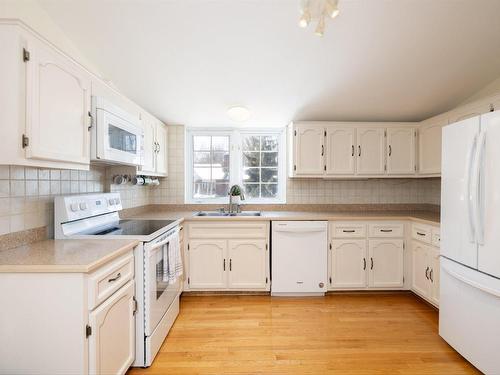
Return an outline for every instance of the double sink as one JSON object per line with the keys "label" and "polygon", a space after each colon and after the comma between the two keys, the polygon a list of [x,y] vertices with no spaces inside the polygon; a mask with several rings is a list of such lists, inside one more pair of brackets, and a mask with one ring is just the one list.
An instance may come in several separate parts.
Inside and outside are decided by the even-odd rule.
{"label": "double sink", "polygon": [[202,217],[223,217],[244,216],[262,216],[262,213],[259,211],[247,211],[235,213],[222,212],[218,211],[200,211],[193,215],[195,216]]}

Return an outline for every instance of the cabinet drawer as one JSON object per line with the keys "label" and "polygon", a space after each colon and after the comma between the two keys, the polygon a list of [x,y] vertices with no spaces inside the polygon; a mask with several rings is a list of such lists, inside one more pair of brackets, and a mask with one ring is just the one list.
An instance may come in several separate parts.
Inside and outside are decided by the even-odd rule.
{"label": "cabinet drawer", "polygon": [[369,224],[369,237],[403,237],[404,233],[404,223],[384,222],[380,223],[373,223]]}
{"label": "cabinet drawer", "polygon": [[88,280],[89,310],[93,309],[104,301],[116,291],[134,277],[134,257],[132,253],[129,253],[121,257],[97,270],[89,275]]}
{"label": "cabinet drawer", "polygon": [[440,228],[434,227],[433,227],[431,232],[432,236],[431,238],[431,242],[433,246],[440,247]]}
{"label": "cabinet drawer", "polygon": [[413,224],[412,227],[412,238],[427,243],[431,243],[431,227],[423,224]]}
{"label": "cabinet drawer", "polygon": [[268,222],[243,222],[240,221],[236,222],[206,222],[188,223],[188,233],[189,239],[196,238],[232,238],[267,238],[268,230]]}
{"label": "cabinet drawer", "polygon": [[333,238],[366,238],[366,224],[357,222],[333,222],[331,225],[331,232]]}

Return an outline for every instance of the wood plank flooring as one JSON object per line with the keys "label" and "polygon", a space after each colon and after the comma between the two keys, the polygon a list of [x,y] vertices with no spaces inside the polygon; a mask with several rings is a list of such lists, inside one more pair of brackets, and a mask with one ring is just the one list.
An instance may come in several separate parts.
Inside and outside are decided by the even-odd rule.
{"label": "wood plank flooring", "polygon": [[470,374],[479,372],[441,339],[438,334],[438,312],[410,293],[395,293],[391,294],[337,294],[314,298],[279,298],[267,296],[182,296],[180,315],[151,367],[147,369],[130,369],[128,375],[179,374],[450,374]]}

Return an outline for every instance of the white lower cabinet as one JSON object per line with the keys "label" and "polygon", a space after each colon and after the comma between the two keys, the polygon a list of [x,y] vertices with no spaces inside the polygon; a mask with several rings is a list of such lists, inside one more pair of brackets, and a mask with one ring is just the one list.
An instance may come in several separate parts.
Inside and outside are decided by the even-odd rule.
{"label": "white lower cabinet", "polygon": [[[438,244],[439,244],[439,228],[432,227],[414,223],[412,233],[412,278],[411,287],[413,291],[437,307],[439,304],[439,287],[440,271],[439,258],[440,254]],[[438,239],[430,244],[430,237],[421,236],[420,233],[433,233]]]}
{"label": "white lower cabinet", "polygon": [[331,271],[331,285],[336,288],[363,288],[366,286],[367,280],[366,240],[332,240]]}
{"label": "white lower cabinet", "polygon": [[364,289],[368,288],[379,289],[402,289],[404,285],[404,248],[403,231],[404,225],[400,222],[366,222],[330,222],[330,289]]}
{"label": "white lower cabinet", "polygon": [[386,239],[382,240],[369,240],[369,256],[370,260],[369,275],[369,286],[379,288],[399,288],[403,287],[404,281],[404,259],[403,255],[404,249],[403,244],[403,240],[397,239]]}
{"label": "white lower cabinet", "polygon": [[269,290],[269,251],[268,242],[269,222],[261,222],[244,223],[240,222],[215,223],[187,223],[189,241],[187,245],[188,274],[186,290],[200,291],[207,290],[247,290],[264,291]]}

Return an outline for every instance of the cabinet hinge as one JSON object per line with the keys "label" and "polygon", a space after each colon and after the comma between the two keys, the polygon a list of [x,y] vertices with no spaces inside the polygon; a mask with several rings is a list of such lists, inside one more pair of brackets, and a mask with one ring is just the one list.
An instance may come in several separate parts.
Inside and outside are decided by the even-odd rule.
{"label": "cabinet hinge", "polygon": [[296,165],[294,165],[294,171],[296,171]]}
{"label": "cabinet hinge", "polygon": [[324,135],[326,138],[327,134],[326,129],[324,132]]}
{"label": "cabinet hinge", "polygon": [[188,252],[190,250],[190,246],[188,242],[187,247]]}
{"label": "cabinet hinge", "polygon": [[332,284],[332,279],[333,278],[329,277],[329,283]]}
{"label": "cabinet hinge", "polygon": [[384,137],[387,137],[387,132],[388,131],[384,130]]}
{"label": "cabinet hinge", "polygon": [[491,102],[489,106],[489,111],[491,112],[495,111],[495,110],[494,106]]}
{"label": "cabinet hinge", "polygon": [[23,49],[23,61],[26,62],[30,61],[30,52],[24,48]]}
{"label": "cabinet hinge", "polygon": [[294,134],[294,136],[297,136],[297,131],[295,129]]}
{"label": "cabinet hinge", "polygon": [[22,148],[25,148],[29,146],[29,137],[24,134],[22,136]]}
{"label": "cabinet hinge", "polygon": [[133,311],[133,315],[135,315],[137,311],[138,307],[138,304],[136,299],[134,295],[133,299],[134,307]]}
{"label": "cabinet hinge", "polygon": [[188,276],[187,282],[188,280],[188,284],[190,284],[190,278]]}
{"label": "cabinet hinge", "polygon": [[329,249],[332,250],[332,244],[330,242],[329,247]]}
{"label": "cabinet hinge", "polygon": [[417,165],[415,163],[414,168],[414,170],[417,171]]}
{"label": "cabinet hinge", "polygon": [[90,325],[86,325],[85,330],[86,338],[88,338],[92,333],[92,327]]}
{"label": "cabinet hinge", "polygon": [[405,243],[403,241],[403,251],[405,248]]}
{"label": "cabinet hinge", "polygon": [[268,244],[266,242],[265,249],[268,250]]}
{"label": "cabinet hinge", "polygon": [[324,165],[324,169],[326,172],[327,168],[326,165]]}
{"label": "cabinet hinge", "polygon": [[414,133],[415,139],[417,136],[417,132],[415,129]]}
{"label": "cabinet hinge", "polygon": [[403,284],[405,281],[405,277],[403,275]]}
{"label": "cabinet hinge", "polygon": [[268,282],[268,277],[266,277],[266,285]]}
{"label": "cabinet hinge", "polygon": [[387,171],[387,165],[384,165],[384,171]]}

